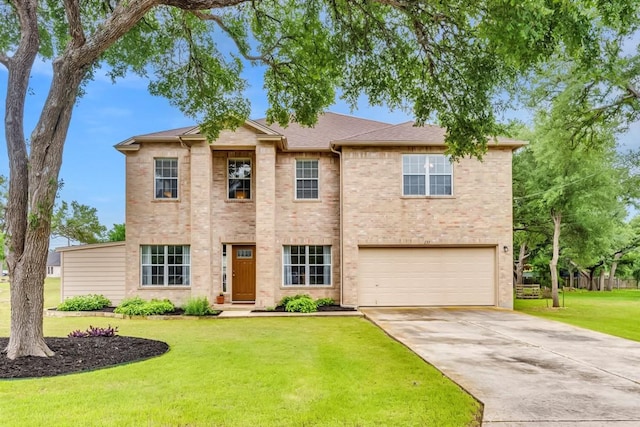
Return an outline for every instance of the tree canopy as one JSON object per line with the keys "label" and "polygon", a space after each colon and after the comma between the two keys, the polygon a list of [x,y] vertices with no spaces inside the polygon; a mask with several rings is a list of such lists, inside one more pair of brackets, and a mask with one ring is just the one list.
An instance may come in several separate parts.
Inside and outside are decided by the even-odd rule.
{"label": "tree canopy", "polygon": [[[151,93],[163,96],[201,124],[201,129],[213,138],[221,129],[239,126],[250,112],[241,72],[248,63],[265,65],[264,87],[270,104],[266,120],[284,125],[293,120],[308,126],[339,94],[353,106],[362,95],[372,104],[410,109],[418,124],[436,120],[447,129],[448,149],[453,158],[467,154],[482,156],[488,137],[499,133],[500,92],[516,83],[521,75],[554,54],[569,56],[584,64],[600,56],[604,41],[634,29],[638,7],[636,0],[584,0],[567,2],[492,0],[403,1],[399,0],[106,0],[0,0],[0,62],[8,71],[5,118],[5,132],[10,169],[9,195],[7,208],[8,264],[11,275],[11,332],[6,354],[11,358],[27,355],[44,356],[52,354],[42,339],[43,282],[50,229],[63,148],[74,105],[93,75],[105,71],[115,80],[131,72],[148,78]],[[24,108],[34,62],[38,57],[50,60],[53,72],[49,93],[33,130],[24,129]]]}
{"label": "tree canopy", "polygon": [[120,224],[113,224],[113,228],[107,232],[107,240],[111,242],[124,241],[125,241],[126,237],[126,233],[125,224],[124,223]]}
{"label": "tree canopy", "polygon": [[[625,220],[632,201],[639,197],[638,176],[632,172],[623,156],[617,152],[614,138],[616,125],[603,123],[592,127],[588,133],[575,134],[571,124],[571,116],[565,113],[570,105],[556,98],[550,111],[538,110],[534,129],[525,136],[531,144],[514,156],[514,228],[517,242],[530,250],[536,248],[544,263],[549,263],[554,307],[558,307],[558,265],[562,256],[565,268],[592,266],[598,264],[603,268],[631,248],[632,241],[637,241]],[[521,250],[515,268],[521,265],[525,256]]]}
{"label": "tree canopy", "polygon": [[81,204],[76,201],[72,201],[70,205],[63,200],[60,205],[54,211],[52,218],[51,231],[51,235],[66,238],[69,245],[71,241],[88,244],[100,242],[104,240],[104,234],[107,232],[106,227],[100,224],[97,214],[97,209],[86,205]]}

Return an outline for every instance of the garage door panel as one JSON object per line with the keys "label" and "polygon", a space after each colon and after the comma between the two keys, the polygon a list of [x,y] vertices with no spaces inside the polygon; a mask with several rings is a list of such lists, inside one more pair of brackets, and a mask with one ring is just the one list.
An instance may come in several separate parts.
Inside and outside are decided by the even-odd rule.
{"label": "garage door panel", "polygon": [[361,248],[359,252],[359,306],[405,306],[428,305],[495,305],[495,248]]}

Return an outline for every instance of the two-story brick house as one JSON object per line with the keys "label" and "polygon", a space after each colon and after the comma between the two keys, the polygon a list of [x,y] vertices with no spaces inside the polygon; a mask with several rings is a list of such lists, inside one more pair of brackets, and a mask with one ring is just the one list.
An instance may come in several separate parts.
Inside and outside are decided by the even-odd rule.
{"label": "two-story brick house", "polygon": [[327,112],[314,128],[267,126],[264,121],[248,121],[236,131],[223,131],[215,141],[208,141],[195,126],[133,137],[115,146],[126,156],[126,239],[125,296],[168,298],[178,304],[195,295],[213,299],[223,291],[227,302],[255,304],[260,307],[274,306],[282,296],[306,292],[315,298],[329,296],[347,306],[460,305],[512,306],[512,213],[511,164],[512,150],[523,143],[508,139],[491,142],[483,161],[468,158],[452,164],[444,154],[444,130],[435,126],[415,127],[410,123],[395,125]]}

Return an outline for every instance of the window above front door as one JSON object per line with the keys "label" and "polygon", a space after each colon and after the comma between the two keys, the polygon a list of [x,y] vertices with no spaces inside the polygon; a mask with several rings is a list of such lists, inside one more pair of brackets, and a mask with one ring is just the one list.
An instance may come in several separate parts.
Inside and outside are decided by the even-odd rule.
{"label": "window above front door", "polygon": [[228,159],[228,199],[251,199],[251,188],[252,170],[251,159]]}

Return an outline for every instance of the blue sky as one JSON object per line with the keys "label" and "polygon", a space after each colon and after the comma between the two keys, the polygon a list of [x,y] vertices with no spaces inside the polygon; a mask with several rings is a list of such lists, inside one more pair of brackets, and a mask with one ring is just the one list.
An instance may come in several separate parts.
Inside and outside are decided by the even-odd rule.
{"label": "blue sky", "polygon": [[[103,73],[97,72],[95,80],[87,86],[85,96],[79,100],[74,111],[67,138],[60,177],[65,182],[58,198],[69,202],[73,200],[97,208],[101,223],[110,228],[116,223],[125,222],[125,208],[124,155],[114,150],[113,145],[135,135],[190,125],[194,123],[164,99],[148,95],[147,81],[136,76],[130,76],[120,80],[115,85]],[[28,137],[37,119],[48,89],[51,75],[51,63],[36,62],[32,76],[25,117],[25,129]],[[351,111],[345,103],[339,102],[330,107],[330,111],[399,124],[412,118],[402,111],[391,111],[383,107],[370,107],[364,99],[355,111]],[[262,87],[262,68],[248,68],[244,74],[250,85],[246,94],[253,104],[251,118],[255,119],[264,117],[267,106],[265,93]],[[640,124],[636,123],[631,128],[629,133],[620,137],[620,141],[626,149],[637,149],[640,145]],[[4,102],[6,91],[7,70],[0,66],[0,98],[2,102],[2,116],[4,119]],[[0,175],[9,175],[5,140],[0,145]],[[526,119],[527,112],[510,111],[506,116]],[[66,246],[66,239],[53,239],[51,247]],[[4,136],[4,123],[0,122],[0,134]]]}

